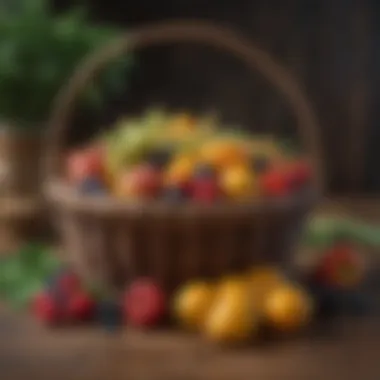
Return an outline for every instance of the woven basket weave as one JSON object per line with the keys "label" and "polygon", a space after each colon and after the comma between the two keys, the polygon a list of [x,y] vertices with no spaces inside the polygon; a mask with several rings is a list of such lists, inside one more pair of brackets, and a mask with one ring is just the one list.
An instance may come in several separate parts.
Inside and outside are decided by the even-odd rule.
{"label": "woven basket weave", "polygon": [[[45,194],[54,208],[54,216],[58,222],[63,245],[79,273],[87,279],[121,287],[130,279],[136,276],[148,276],[160,282],[169,292],[180,283],[193,278],[210,278],[233,273],[259,263],[286,263],[290,251],[296,241],[305,218],[319,196],[322,186],[317,127],[314,115],[308,102],[290,76],[265,53],[253,46],[242,37],[222,28],[196,21],[173,21],[141,28],[118,40],[85,60],[58,96],[50,124],[47,147]],[[178,42],[194,42],[208,45],[224,50],[239,59],[251,69],[259,71],[283,94],[296,115],[299,132],[314,166],[315,180],[311,186],[301,194],[278,200],[260,200],[247,204],[213,205],[209,206],[169,205],[156,201],[141,203],[131,203],[108,197],[101,198],[79,195],[62,182],[60,170],[63,140],[77,98],[99,70],[112,60],[135,48],[172,44]]]}

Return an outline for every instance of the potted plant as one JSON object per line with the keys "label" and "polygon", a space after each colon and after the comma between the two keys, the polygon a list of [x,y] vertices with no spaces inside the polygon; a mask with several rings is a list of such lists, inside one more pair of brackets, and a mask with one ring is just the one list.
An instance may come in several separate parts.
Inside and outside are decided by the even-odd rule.
{"label": "potted plant", "polygon": [[[10,215],[32,214],[36,212],[35,202],[38,198],[40,178],[39,172],[43,130],[51,107],[52,100],[61,86],[73,71],[80,60],[90,52],[114,38],[119,33],[116,28],[93,25],[89,22],[83,9],[76,8],[56,15],[50,8],[47,0],[13,0],[0,4],[0,177],[0,210],[6,210],[7,219]],[[106,91],[113,91],[124,85],[123,78],[130,67],[130,57],[128,56],[122,61],[116,62],[103,73],[98,82],[88,89],[83,99],[87,106],[97,107]],[[3,221],[5,213],[0,212],[0,221]],[[24,202],[15,202],[16,198]]]}

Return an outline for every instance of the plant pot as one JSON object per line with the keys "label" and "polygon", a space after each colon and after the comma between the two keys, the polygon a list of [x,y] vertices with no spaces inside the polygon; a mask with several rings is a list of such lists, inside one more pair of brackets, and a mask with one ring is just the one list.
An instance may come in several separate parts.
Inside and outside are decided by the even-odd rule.
{"label": "plant pot", "polygon": [[41,210],[41,186],[40,163],[42,143],[42,138],[37,135],[33,135],[12,130],[12,129],[0,125],[0,253],[12,250],[29,238],[28,230],[30,230],[29,226],[34,226],[40,224]]}

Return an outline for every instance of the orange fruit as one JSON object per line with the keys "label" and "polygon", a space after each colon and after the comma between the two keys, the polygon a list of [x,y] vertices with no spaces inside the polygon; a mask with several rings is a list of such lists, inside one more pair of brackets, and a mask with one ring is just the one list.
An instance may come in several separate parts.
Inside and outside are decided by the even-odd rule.
{"label": "orange fruit", "polygon": [[217,140],[205,144],[201,149],[200,154],[200,158],[202,162],[212,165],[218,168],[223,168],[236,165],[244,165],[248,163],[248,156],[245,147],[240,144],[236,141],[224,140]]}
{"label": "orange fruit", "polygon": [[264,308],[264,315],[269,325],[280,331],[286,332],[298,330],[302,328],[308,324],[311,318],[313,309],[313,304],[311,299],[307,293],[302,289],[298,287],[289,285],[284,285],[276,288],[266,297]]}
{"label": "orange fruit", "polygon": [[184,183],[190,180],[194,170],[196,160],[191,156],[184,155],[173,159],[166,172],[164,178],[164,182],[168,185],[172,185],[177,184]]}
{"label": "orange fruit", "polygon": [[220,181],[222,190],[225,195],[233,199],[246,199],[254,195],[257,189],[256,182],[252,172],[249,168],[245,166],[238,165],[236,166],[230,166],[225,169],[221,174]]}

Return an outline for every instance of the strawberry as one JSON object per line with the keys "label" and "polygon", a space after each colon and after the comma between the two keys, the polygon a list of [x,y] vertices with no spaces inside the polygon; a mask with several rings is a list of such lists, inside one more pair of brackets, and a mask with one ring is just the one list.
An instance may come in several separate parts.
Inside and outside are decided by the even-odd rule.
{"label": "strawberry", "polygon": [[160,322],[164,315],[166,306],[166,298],[160,287],[155,283],[147,279],[140,279],[132,284],[127,291],[124,298],[124,311],[127,321],[136,326],[145,327],[150,327],[155,325]]}
{"label": "strawberry", "polygon": [[33,301],[32,305],[33,309],[33,313],[36,317],[39,320],[43,323],[47,325],[55,325],[61,322],[63,318],[62,311],[59,304],[55,298],[51,293],[45,291],[36,295]]}
{"label": "strawberry", "polygon": [[66,310],[67,317],[72,321],[78,321],[76,322],[87,321],[93,317],[95,309],[95,303],[91,296],[84,291],[79,291],[79,292],[72,294],[67,303]]}

